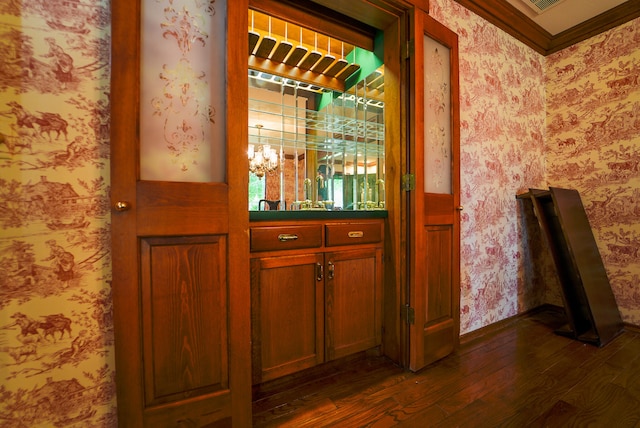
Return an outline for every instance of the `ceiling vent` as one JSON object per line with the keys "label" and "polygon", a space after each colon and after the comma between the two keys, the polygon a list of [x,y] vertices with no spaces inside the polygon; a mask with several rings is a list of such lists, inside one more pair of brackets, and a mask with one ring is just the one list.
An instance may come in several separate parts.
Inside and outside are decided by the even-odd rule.
{"label": "ceiling vent", "polygon": [[563,2],[565,0],[522,0],[522,3],[526,4],[527,6],[537,14],[540,14],[558,4]]}

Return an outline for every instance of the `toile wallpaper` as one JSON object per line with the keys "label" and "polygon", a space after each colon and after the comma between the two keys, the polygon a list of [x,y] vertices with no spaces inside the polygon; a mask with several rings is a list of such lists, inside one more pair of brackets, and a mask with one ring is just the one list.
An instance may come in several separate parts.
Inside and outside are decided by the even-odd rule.
{"label": "toile wallpaper", "polygon": [[560,187],[573,187],[579,191],[590,221],[623,321],[635,325],[640,325],[640,98],[640,18],[548,57],[546,70],[547,102],[547,124],[546,153],[548,182]]}
{"label": "toile wallpaper", "polygon": [[640,212],[640,19],[635,20],[545,58],[537,54],[451,0],[430,0],[430,14],[459,34],[461,103],[461,201],[463,205],[461,255],[461,332],[465,333],[544,303],[562,305],[559,287],[551,260],[535,226],[526,221],[533,216],[512,197],[531,188],[568,187],[580,192],[624,322],[640,326],[640,224],[637,220]]}
{"label": "toile wallpaper", "polygon": [[100,0],[30,1],[11,0],[0,2],[0,394],[0,427],[37,427],[41,426],[100,427],[116,425],[113,349],[113,328],[111,314],[109,227],[109,91],[110,25],[109,2]]}
{"label": "toile wallpaper", "polygon": [[[0,393],[0,427],[116,427],[111,291],[109,191],[110,20],[108,0],[10,0],[0,2]],[[550,264],[530,262],[541,250],[534,230],[514,196],[530,187],[575,186],[583,196],[625,322],[640,325],[639,259],[640,233],[638,222],[639,207],[640,117],[640,20],[636,20],[545,59],[451,0],[430,0],[432,16],[459,34],[461,91],[462,250],[461,332],[469,332],[546,302],[560,303]]]}
{"label": "toile wallpaper", "polygon": [[[536,264],[536,270],[530,268],[532,258],[540,253],[540,239],[529,239],[536,229],[527,224],[527,218],[514,196],[531,188],[544,188],[545,184],[545,58],[452,0],[430,0],[430,15],[458,34],[460,86],[460,151],[461,203],[464,208],[461,217],[461,333],[463,334],[543,304],[547,296],[560,296],[553,281],[545,281],[553,265],[549,263]],[[530,247],[529,242],[538,243],[536,248]]]}

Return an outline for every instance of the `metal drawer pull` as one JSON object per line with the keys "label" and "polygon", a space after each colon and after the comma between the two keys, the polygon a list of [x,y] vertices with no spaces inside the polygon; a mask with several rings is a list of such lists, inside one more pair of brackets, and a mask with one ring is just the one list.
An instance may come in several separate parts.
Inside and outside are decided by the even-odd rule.
{"label": "metal drawer pull", "polygon": [[298,239],[298,235],[294,234],[280,234],[279,233],[278,238],[281,242],[293,241]]}
{"label": "metal drawer pull", "polygon": [[317,281],[322,281],[324,276],[324,268],[323,264],[318,262],[316,265],[316,277]]}
{"label": "metal drawer pull", "polygon": [[351,238],[361,238],[364,236],[364,232],[362,231],[352,231],[348,232],[348,237]]}

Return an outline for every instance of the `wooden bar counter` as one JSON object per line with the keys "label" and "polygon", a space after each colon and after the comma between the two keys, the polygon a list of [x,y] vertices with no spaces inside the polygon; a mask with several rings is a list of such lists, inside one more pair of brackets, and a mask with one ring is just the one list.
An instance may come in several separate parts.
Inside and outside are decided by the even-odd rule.
{"label": "wooden bar counter", "polygon": [[337,212],[266,211],[251,213],[250,235],[251,261],[252,353],[254,385],[362,351],[379,348],[382,341],[382,292],[383,272],[382,261],[385,211]]}

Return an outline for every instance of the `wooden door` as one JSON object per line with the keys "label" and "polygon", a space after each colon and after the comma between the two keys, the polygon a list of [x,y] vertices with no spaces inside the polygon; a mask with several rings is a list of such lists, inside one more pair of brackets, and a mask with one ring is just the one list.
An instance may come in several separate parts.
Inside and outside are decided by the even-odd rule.
{"label": "wooden door", "polygon": [[376,347],[381,344],[382,316],[382,250],[377,248],[363,249],[326,253],[325,257],[326,285],[326,336],[327,360],[331,360]]}
{"label": "wooden door", "polygon": [[[118,424],[122,427],[202,426],[251,426],[250,308],[246,154],[247,104],[247,1],[185,2],[174,0],[161,4],[148,0],[113,0],[112,5],[112,138],[111,142],[113,291],[117,385]],[[161,33],[150,45],[161,55],[164,41],[181,56],[174,62],[160,58],[160,72],[144,70],[141,36],[151,38],[140,26],[148,24],[142,4],[163,14],[155,28]],[[208,67],[191,60],[194,49],[225,49],[221,56],[227,59]],[[213,93],[209,102],[221,105],[216,109],[199,103],[209,84],[222,79],[223,90]],[[202,168],[212,176],[199,180],[174,178],[209,163],[213,166]],[[142,92],[147,79],[160,79],[163,93],[155,97]],[[223,32],[217,37],[200,27],[205,18],[213,18],[210,29]],[[197,114],[180,119],[179,110],[195,105]],[[146,166],[158,168],[156,177],[144,177]],[[151,126],[145,126],[143,110],[151,108]],[[139,154],[149,139],[159,147]],[[155,130],[163,136],[156,140],[148,135]],[[195,3],[203,10],[189,12]],[[194,80],[183,77],[193,70]],[[206,150],[215,143],[223,148]],[[169,151],[169,162],[160,158]],[[152,125],[157,118],[164,126]]]}
{"label": "wooden door", "polygon": [[459,125],[458,64],[457,35],[416,8],[411,20],[414,48],[410,58],[412,98],[411,104],[410,168],[415,177],[415,188],[410,193],[409,249],[410,271],[408,296],[413,322],[410,326],[410,369],[417,370],[451,353],[459,341],[459,234]]}
{"label": "wooden door", "polygon": [[322,253],[256,258],[251,261],[252,282],[252,341],[253,383],[256,384],[312,367],[324,361],[324,260]]}

